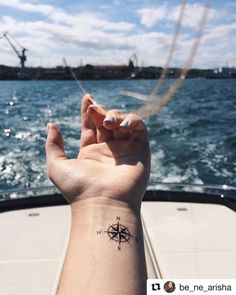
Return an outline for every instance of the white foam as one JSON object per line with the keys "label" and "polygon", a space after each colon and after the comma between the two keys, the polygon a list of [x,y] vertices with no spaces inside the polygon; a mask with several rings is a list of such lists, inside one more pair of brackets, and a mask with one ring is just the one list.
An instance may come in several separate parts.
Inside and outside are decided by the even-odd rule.
{"label": "white foam", "polygon": [[28,131],[20,131],[16,133],[15,136],[16,139],[23,140],[28,139],[26,138],[30,137],[31,133]]}
{"label": "white foam", "polygon": [[167,183],[186,183],[199,184],[203,184],[203,181],[200,179],[199,174],[196,168],[194,167],[188,167],[190,168],[184,170],[181,168],[173,164],[169,164],[167,168],[163,163],[164,158],[165,160],[165,152],[162,150],[157,151],[159,152],[152,153],[152,163],[149,188],[157,188],[155,184],[156,183],[164,182]]}

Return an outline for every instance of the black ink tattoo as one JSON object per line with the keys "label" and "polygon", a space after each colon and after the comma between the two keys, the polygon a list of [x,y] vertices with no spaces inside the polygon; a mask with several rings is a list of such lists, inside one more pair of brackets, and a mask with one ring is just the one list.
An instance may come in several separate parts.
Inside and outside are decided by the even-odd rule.
{"label": "black ink tattoo", "polygon": [[106,232],[111,241],[112,240],[118,243],[118,250],[121,250],[121,243],[125,243],[128,242],[129,244],[129,240],[132,238],[134,238],[134,239],[137,243],[138,241],[137,237],[133,236],[130,232],[128,228],[120,223],[120,220],[121,218],[117,216],[116,218],[117,222],[117,223],[110,225],[108,229],[106,231],[98,230],[97,233],[99,235]]}
{"label": "black ink tattoo", "polygon": [[119,223],[119,220],[118,223],[114,224],[110,226],[109,227],[107,231],[106,231],[111,240],[113,240],[119,243],[119,245],[124,242],[128,242],[131,236],[132,237],[133,237],[130,233],[127,227],[126,227]]}

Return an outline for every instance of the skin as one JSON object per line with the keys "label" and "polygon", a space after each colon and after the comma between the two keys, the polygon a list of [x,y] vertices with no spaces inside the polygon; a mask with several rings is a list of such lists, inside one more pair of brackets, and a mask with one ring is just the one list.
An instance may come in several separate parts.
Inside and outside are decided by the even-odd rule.
{"label": "skin", "polygon": [[[115,110],[108,111],[105,107],[95,104],[92,96],[88,94],[83,97],[81,108],[82,127],[81,132],[80,147],[77,159],[68,159],[65,153],[63,140],[59,128],[53,123],[48,124],[48,134],[46,145],[47,166],[49,178],[62,193],[65,198],[71,205],[72,219],[71,233],[67,253],[57,294],[110,294],[112,287],[112,294],[145,294],[145,287],[146,273],[141,221],[140,216],[140,209],[143,196],[147,186],[150,172],[150,157],[148,136],[145,124],[139,117],[133,114],[125,115]],[[121,251],[117,251],[117,244],[108,240],[104,230],[101,236],[96,235],[97,228],[107,229],[110,225],[115,223],[118,215],[121,221],[137,239],[131,238],[129,243],[124,244]],[[114,269],[114,264],[120,266]],[[93,270],[96,262],[96,271]],[[101,274],[103,274],[103,279],[101,282]]]}

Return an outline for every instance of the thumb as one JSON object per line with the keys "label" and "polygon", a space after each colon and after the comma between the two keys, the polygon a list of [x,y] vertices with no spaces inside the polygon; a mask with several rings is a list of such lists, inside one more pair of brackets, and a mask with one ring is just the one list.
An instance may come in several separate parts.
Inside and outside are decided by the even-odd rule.
{"label": "thumb", "polygon": [[60,131],[56,125],[55,123],[48,123],[47,128],[48,135],[47,138],[45,148],[46,150],[47,164],[54,162],[60,159],[63,160],[67,159],[64,148],[64,144]]}

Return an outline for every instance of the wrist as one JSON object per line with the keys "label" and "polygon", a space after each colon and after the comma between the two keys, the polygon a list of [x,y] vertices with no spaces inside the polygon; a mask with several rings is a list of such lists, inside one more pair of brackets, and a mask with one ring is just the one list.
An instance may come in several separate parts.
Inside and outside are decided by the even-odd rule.
{"label": "wrist", "polygon": [[119,217],[128,222],[129,223],[139,223],[140,219],[140,210],[132,207],[127,203],[122,201],[115,200],[110,198],[102,197],[96,197],[90,198],[78,201],[71,204],[72,220],[75,219],[84,223],[100,222],[98,223],[109,221],[109,222],[113,219]]}
{"label": "wrist", "polygon": [[84,241],[92,239],[94,243],[98,243],[96,247],[108,247],[111,251],[115,249],[126,251],[129,251],[133,247],[137,248],[142,247],[142,225],[140,215],[140,213],[134,212],[127,204],[120,201],[112,200],[100,197],[93,200],[89,199],[77,202],[78,203],[71,206],[72,214],[71,234],[75,240],[79,242],[78,236]]}
{"label": "wrist", "polygon": [[[146,271],[143,244],[143,236],[140,216],[135,214],[131,208],[125,203],[100,197],[99,198],[89,199],[79,201],[71,205],[72,215],[72,219],[69,248],[66,262],[64,265],[64,280],[68,289],[70,289],[72,280],[71,276],[75,277],[75,281],[81,290],[80,294],[94,294],[95,290],[100,294],[110,294],[111,287],[114,294],[145,294],[141,291],[145,285]],[[62,287],[60,294],[67,294]],[[118,282],[123,282],[126,286],[125,288]],[[71,270],[71,264],[76,266]],[[99,285],[102,277],[102,286]],[[96,266],[96,271],[93,270]],[[125,289],[129,290],[124,292]]]}
{"label": "wrist", "polygon": [[85,212],[94,212],[99,211],[102,215],[102,212],[107,212],[122,211],[126,214],[135,215],[133,216],[140,217],[140,209],[135,208],[128,203],[127,202],[114,199],[106,197],[91,197],[85,199],[79,200],[75,202],[71,203],[71,207],[72,217],[80,215]]}

